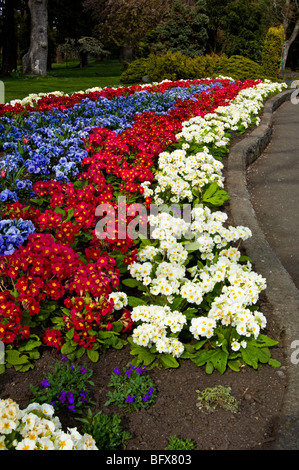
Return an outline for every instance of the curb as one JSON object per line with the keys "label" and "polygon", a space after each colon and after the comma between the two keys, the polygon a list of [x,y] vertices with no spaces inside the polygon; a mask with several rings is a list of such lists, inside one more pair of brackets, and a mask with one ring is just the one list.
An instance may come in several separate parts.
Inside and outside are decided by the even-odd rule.
{"label": "curb", "polygon": [[286,362],[286,368],[287,384],[283,402],[274,431],[274,440],[271,446],[271,450],[299,450],[299,395],[298,391],[299,377],[299,366],[291,362],[291,356],[295,354],[295,347],[299,347],[299,292],[289,275],[269,245],[258,223],[247,188],[246,173],[247,167],[259,157],[271,141],[273,126],[273,114],[282,104],[290,99],[293,91],[287,90],[267,100],[265,104],[260,124],[250,135],[234,145],[229,151],[226,183],[227,191],[230,196],[229,202],[234,225],[248,226],[252,232],[252,238],[242,242],[247,254],[253,261],[254,269],[267,280],[266,296],[273,308],[273,312],[284,334],[284,351]]}

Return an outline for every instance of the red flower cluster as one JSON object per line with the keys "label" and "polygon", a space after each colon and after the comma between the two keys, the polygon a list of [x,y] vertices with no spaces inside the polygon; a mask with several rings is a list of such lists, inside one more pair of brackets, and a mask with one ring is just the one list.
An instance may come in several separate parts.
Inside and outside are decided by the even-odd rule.
{"label": "red flower cluster", "polygon": [[30,330],[28,326],[21,327],[22,309],[19,304],[16,304],[14,297],[7,291],[3,291],[5,292],[0,293],[0,339],[4,344],[14,343],[19,340],[28,338],[30,335]]}
{"label": "red flower cluster", "polygon": [[97,299],[91,302],[90,298],[80,296],[67,299],[64,302],[70,313],[65,314],[63,317],[67,330],[74,328],[74,332],[73,341],[87,349],[91,349],[97,340],[97,331],[103,329],[103,325],[105,324],[105,329],[109,330],[113,328],[112,323],[113,319],[113,308],[114,304],[113,300],[108,301],[107,299]]}
{"label": "red flower cluster", "polygon": [[7,204],[3,212],[3,218],[18,219],[22,218],[24,220],[31,220],[32,222],[36,222],[40,215],[40,211],[39,210],[29,206],[25,206],[25,205],[19,202],[16,202],[11,204]]}
{"label": "red flower cluster", "polygon": [[[0,321],[2,336],[7,341],[11,340],[13,332],[17,329],[13,336],[14,337],[21,332],[21,328],[17,327],[21,322],[23,312],[28,311],[30,315],[35,316],[40,310],[45,302],[53,300],[57,301],[61,299],[67,302],[74,295],[89,296],[92,305],[95,298],[104,307],[100,318],[104,318],[107,312],[104,305],[105,300],[113,288],[117,288],[119,283],[119,273],[114,259],[105,253],[94,261],[87,250],[87,257],[79,259],[79,255],[70,247],[55,241],[50,234],[33,234],[28,237],[28,242],[26,246],[22,246],[11,255],[3,258],[0,265],[0,277],[13,279],[17,295],[16,300],[9,294],[2,294],[0,316]],[[9,326],[10,335],[8,335],[8,324]]]}

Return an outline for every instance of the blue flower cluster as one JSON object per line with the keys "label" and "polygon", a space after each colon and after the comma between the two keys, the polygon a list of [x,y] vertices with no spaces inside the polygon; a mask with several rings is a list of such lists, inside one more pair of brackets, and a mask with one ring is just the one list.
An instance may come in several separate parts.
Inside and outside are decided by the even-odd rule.
{"label": "blue flower cluster", "polygon": [[[82,160],[87,156],[87,152],[84,148],[84,140],[88,135],[91,129],[95,127],[105,127],[119,133],[132,126],[135,116],[145,112],[154,112],[158,114],[165,114],[174,106],[177,99],[184,100],[191,99],[194,94],[208,92],[220,83],[215,83],[210,85],[193,85],[189,87],[176,87],[169,89],[162,93],[143,90],[128,96],[122,96],[109,99],[100,96],[96,102],[86,98],[72,108],[62,110],[54,108],[43,112],[32,112],[26,117],[9,118],[5,116],[0,119],[0,128],[1,132],[0,143],[5,153],[0,162],[0,170],[6,171],[6,178],[13,182],[9,188],[14,194],[0,193],[0,201],[19,199],[19,192],[26,189],[31,197],[31,185],[27,182],[48,179],[64,182],[74,181],[79,172]],[[18,173],[21,167],[29,176],[25,186],[20,182]]]}
{"label": "blue flower cluster", "polygon": [[35,232],[35,227],[32,221],[20,219],[2,219],[0,222],[0,255],[9,255],[13,253],[18,247],[22,245],[29,235]]}

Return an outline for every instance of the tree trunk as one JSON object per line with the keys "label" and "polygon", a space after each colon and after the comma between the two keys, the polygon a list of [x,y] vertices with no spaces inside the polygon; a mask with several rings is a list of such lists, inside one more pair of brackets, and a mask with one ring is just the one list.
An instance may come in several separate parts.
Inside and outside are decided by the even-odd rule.
{"label": "tree trunk", "polygon": [[292,33],[289,39],[287,41],[286,39],[285,45],[283,61],[282,65],[283,67],[283,73],[285,72],[286,62],[287,62],[288,54],[291,44],[293,43],[297,36],[299,32],[299,18],[298,18],[295,25]]}
{"label": "tree trunk", "polygon": [[4,4],[4,15],[3,34],[2,42],[3,46],[2,69],[2,73],[6,74],[12,71],[17,69],[17,48],[15,36],[15,25],[14,14],[15,2],[11,0],[6,0]]}
{"label": "tree trunk", "polygon": [[24,55],[22,60],[23,66],[23,73],[26,75],[30,75],[45,76],[47,73],[48,40],[48,35],[47,31],[48,21],[47,0],[29,0],[28,4],[31,15],[31,30],[29,51]]}

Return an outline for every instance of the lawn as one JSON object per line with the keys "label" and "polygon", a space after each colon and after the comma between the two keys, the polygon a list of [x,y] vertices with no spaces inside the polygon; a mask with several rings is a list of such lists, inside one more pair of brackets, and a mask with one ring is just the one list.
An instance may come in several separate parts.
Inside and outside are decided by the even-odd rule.
{"label": "lawn", "polygon": [[2,78],[5,88],[5,103],[15,99],[22,99],[32,93],[38,93],[42,92],[47,93],[53,91],[62,91],[68,94],[81,90],[85,90],[92,87],[115,87],[120,85],[119,77],[120,77],[122,65],[116,60],[107,60],[100,62],[92,61],[89,67],[80,68],[77,60],[59,65],[57,64],[52,64],[52,70],[48,72],[47,77],[40,77],[22,76],[20,73],[13,76]]}

